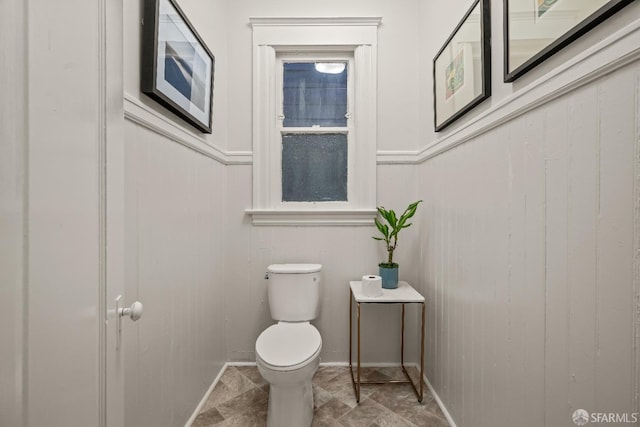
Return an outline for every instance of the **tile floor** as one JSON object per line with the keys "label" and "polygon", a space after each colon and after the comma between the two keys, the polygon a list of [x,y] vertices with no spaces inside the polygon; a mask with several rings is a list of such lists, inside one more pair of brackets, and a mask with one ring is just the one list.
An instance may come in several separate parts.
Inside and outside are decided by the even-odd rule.
{"label": "tile floor", "polygon": [[[450,427],[436,402],[426,386],[423,403],[418,403],[411,386],[406,384],[362,385],[360,405],[356,403],[348,367],[320,366],[313,379],[315,412],[312,426],[375,427],[408,427],[413,426],[436,427]],[[191,427],[266,426],[266,421],[269,387],[254,365],[245,367],[228,367],[201,410]],[[400,368],[364,368],[361,375],[363,380],[392,379],[404,379]],[[416,371],[412,374],[412,378],[418,376]]]}

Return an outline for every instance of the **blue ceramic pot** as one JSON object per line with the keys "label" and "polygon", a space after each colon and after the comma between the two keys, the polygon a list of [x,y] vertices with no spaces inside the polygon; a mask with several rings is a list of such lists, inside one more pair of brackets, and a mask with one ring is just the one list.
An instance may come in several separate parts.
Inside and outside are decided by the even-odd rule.
{"label": "blue ceramic pot", "polygon": [[379,274],[382,279],[382,287],[386,289],[394,289],[398,287],[398,272],[399,268],[398,266],[392,267],[386,267],[379,264]]}

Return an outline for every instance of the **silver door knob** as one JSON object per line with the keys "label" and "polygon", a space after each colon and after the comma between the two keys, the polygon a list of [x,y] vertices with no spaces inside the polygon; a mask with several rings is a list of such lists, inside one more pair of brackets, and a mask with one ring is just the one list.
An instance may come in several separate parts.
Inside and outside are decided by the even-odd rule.
{"label": "silver door knob", "polygon": [[118,313],[120,317],[126,316],[130,317],[132,321],[136,321],[142,317],[143,311],[143,305],[140,301],[136,301],[128,308],[120,308]]}

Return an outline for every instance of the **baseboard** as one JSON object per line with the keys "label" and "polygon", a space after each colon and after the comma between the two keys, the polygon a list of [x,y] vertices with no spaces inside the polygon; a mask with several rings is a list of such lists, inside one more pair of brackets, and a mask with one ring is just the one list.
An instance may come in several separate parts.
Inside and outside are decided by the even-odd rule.
{"label": "baseboard", "polygon": [[197,417],[200,411],[205,404],[209,396],[212,392],[215,387],[226,370],[228,366],[234,366],[228,363],[225,363],[217,376],[214,380],[202,399],[195,409],[191,416],[186,423],[184,427],[191,427],[191,426]]}
{"label": "baseboard", "polygon": [[[361,367],[398,367],[401,365],[398,363],[361,363]],[[326,366],[345,367],[349,366],[349,362],[324,362],[320,361],[320,366]],[[256,366],[256,362],[228,362],[225,366],[233,367],[236,366]],[[415,366],[410,364],[406,364],[406,366]]]}
{"label": "baseboard", "polygon": [[[437,393],[425,374],[423,377],[424,381],[434,398],[436,402],[440,408],[448,422],[451,427],[457,427],[451,415]],[[419,370],[419,367],[416,363],[410,366],[412,366]]]}
{"label": "baseboard", "polygon": [[226,366],[231,367],[235,367],[252,366],[256,366],[256,362],[228,362],[226,365]]}

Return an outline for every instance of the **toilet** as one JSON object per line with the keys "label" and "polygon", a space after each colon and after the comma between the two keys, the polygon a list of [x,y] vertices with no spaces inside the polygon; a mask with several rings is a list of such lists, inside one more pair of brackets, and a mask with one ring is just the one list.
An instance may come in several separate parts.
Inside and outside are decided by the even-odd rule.
{"label": "toilet", "polygon": [[306,427],[311,425],[314,409],[312,383],[312,378],[319,365],[322,340],[319,331],[308,322],[317,317],[319,305],[321,264],[273,264],[267,268],[267,290],[271,317],[278,322],[264,330],[256,340],[256,360],[258,369],[262,376],[270,385],[267,422],[267,427]]}

